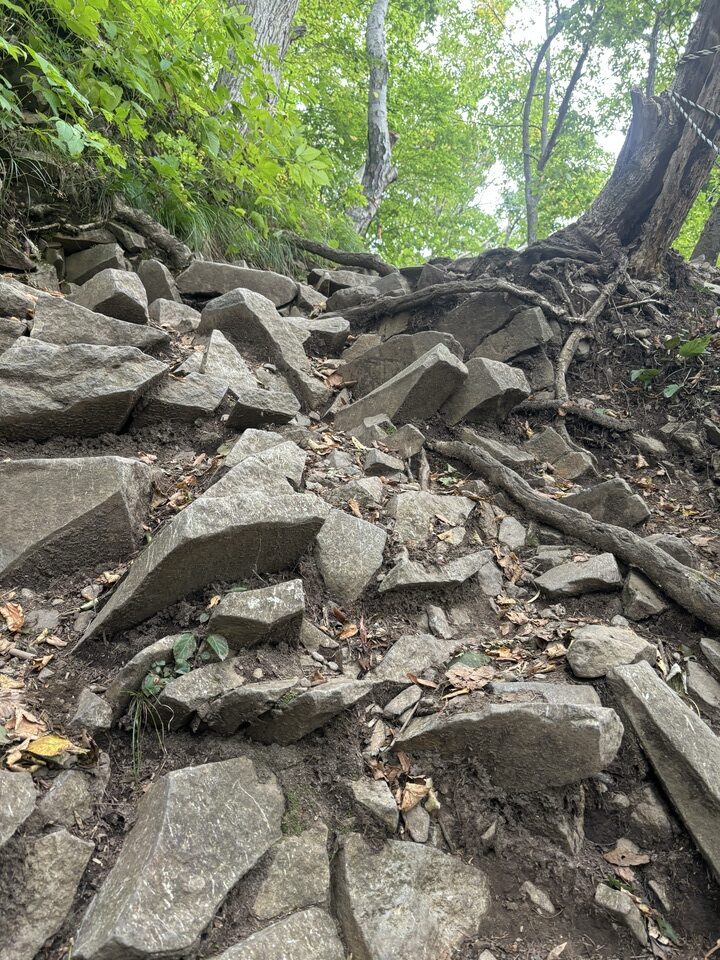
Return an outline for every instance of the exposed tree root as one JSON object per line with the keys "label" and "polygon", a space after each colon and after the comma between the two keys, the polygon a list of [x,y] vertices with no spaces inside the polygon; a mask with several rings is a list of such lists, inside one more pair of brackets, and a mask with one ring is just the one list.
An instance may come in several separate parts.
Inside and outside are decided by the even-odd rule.
{"label": "exposed tree root", "polygon": [[381,277],[398,272],[398,268],[385,262],[379,257],[370,253],[339,250],[313,240],[301,237],[289,232],[284,235],[297,248],[309,252],[332,262],[347,266],[353,266],[376,271]]}
{"label": "exposed tree root", "polygon": [[143,211],[129,206],[119,197],[115,195],[113,199],[114,217],[128,224],[139,233],[164,252],[167,258],[169,266],[176,270],[182,270],[186,268],[193,258],[192,250],[174,236],[164,227]]}
{"label": "exposed tree root", "polygon": [[621,420],[571,401],[556,400],[549,400],[525,401],[514,409],[514,413],[529,413],[549,411],[553,410],[560,411],[564,414],[574,416],[609,430],[621,433],[628,433],[638,428],[635,422],[628,420]]}
{"label": "exposed tree root", "polygon": [[461,461],[473,469],[484,479],[504,491],[530,515],[600,550],[611,552],[624,563],[641,571],[660,589],[680,606],[710,626],[720,630],[720,589],[700,572],[685,566],[659,548],[652,545],[632,531],[593,519],[590,515],[554,500],[532,488],[517,472],[502,464],[483,450],[462,442],[429,441],[430,448],[443,456]]}

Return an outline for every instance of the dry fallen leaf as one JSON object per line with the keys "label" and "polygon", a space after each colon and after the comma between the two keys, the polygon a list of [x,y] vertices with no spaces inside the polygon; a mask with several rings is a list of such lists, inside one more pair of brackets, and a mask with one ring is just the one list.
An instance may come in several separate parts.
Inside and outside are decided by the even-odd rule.
{"label": "dry fallen leaf", "polygon": [[557,960],[564,952],[567,946],[567,941],[558,945],[551,950],[548,954],[546,960]]}
{"label": "dry fallen leaf", "polygon": [[401,812],[406,812],[418,805],[421,801],[427,797],[430,791],[430,787],[424,782],[419,784],[410,782],[404,786],[400,807]]}
{"label": "dry fallen leaf", "polygon": [[358,634],[359,630],[357,625],[353,623],[348,623],[342,630],[338,635],[338,640],[346,640]]}
{"label": "dry fallen leaf", "polygon": [[25,748],[27,752],[37,757],[44,759],[51,759],[65,753],[81,754],[89,752],[86,749],[78,746],[71,741],[65,738],[55,734],[49,734],[35,740]]}
{"label": "dry fallen leaf", "polygon": [[360,505],[356,499],[352,498],[348,502],[348,506],[353,514],[358,518],[362,519],[362,515]]}
{"label": "dry fallen leaf", "polygon": [[567,652],[567,649],[563,643],[559,642],[555,642],[550,644],[545,650],[546,655],[552,658],[559,658],[565,656]]}
{"label": "dry fallen leaf", "polygon": [[21,605],[14,603],[8,602],[0,606],[0,614],[4,619],[10,632],[19,632],[25,621],[24,614]]}
{"label": "dry fallen leaf", "polygon": [[625,867],[632,866],[637,866],[649,863],[650,859],[649,855],[643,852],[637,845],[627,838],[622,838],[617,841],[615,848],[603,854],[605,860],[615,866]]}
{"label": "dry fallen leaf", "polygon": [[466,688],[470,690],[476,690],[481,689],[489,683],[495,676],[495,669],[491,666],[472,667],[461,663],[457,663],[450,667],[446,673],[446,676],[454,688]]}

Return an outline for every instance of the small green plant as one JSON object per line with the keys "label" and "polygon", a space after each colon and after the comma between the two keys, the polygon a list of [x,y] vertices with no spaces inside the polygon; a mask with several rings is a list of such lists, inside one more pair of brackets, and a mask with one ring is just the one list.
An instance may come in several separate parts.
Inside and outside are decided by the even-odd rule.
{"label": "small green plant", "polygon": [[[663,383],[661,393],[664,398],[671,399],[684,387],[693,368],[689,366],[689,362],[701,358],[708,349],[714,338],[714,333],[688,338],[682,334],[678,334],[665,340],[663,347],[666,353],[661,367],[651,367],[632,369],[630,376],[631,381],[642,384],[647,390],[652,389],[660,379]],[[673,378],[671,382],[665,382],[671,377]],[[682,379],[678,383],[675,378]]]}

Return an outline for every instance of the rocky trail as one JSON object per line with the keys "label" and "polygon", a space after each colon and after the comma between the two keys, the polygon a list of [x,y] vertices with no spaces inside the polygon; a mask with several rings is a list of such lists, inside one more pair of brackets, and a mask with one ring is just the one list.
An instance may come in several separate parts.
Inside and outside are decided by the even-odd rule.
{"label": "rocky trail", "polygon": [[156,225],[133,224],[129,207],[111,228],[64,231],[30,272],[0,277],[0,662],[0,960],[510,960],[649,957],[704,960],[720,954],[720,618],[718,499],[720,476],[720,365],[716,351],[682,366],[683,390],[673,405],[630,377],[630,369],[651,366],[680,315],[704,316],[715,331],[720,273],[694,264],[666,291],[616,274],[563,286],[547,266],[511,276],[478,261],[438,261],[398,271],[372,257],[332,267],[325,247],[299,253],[297,277],[198,259]]}

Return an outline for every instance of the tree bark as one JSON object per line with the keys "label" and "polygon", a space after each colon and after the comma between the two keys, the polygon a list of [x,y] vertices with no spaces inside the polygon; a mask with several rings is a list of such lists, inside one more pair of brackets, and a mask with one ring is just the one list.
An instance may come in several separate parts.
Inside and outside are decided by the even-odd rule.
{"label": "tree bark", "polygon": [[[258,49],[270,47],[274,48],[275,57],[260,59],[263,68],[279,87],[281,64],[293,35],[293,20],[297,11],[299,0],[227,0],[228,7],[244,7],[246,14],[252,18],[251,25],[255,33],[255,39]],[[218,78],[218,85],[226,87],[233,102],[241,102],[242,98],[241,93],[244,76],[237,69],[233,49],[228,51],[229,65],[221,69]]]}
{"label": "tree bark", "polygon": [[[655,273],[681,228],[694,201],[705,183],[716,156],[713,148],[705,143],[679,110],[673,98],[684,98],[720,113],[720,54],[711,54],[680,60],[671,91],[648,99],[638,89],[632,92],[633,117],[622,149],[611,177],[587,213],[573,224],[554,235],[556,242],[613,248],[619,245],[630,250],[630,268],[637,276],[649,276]],[[717,0],[703,0],[688,40],[687,53],[710,49],[720,43],[720,19]],[[701,113],[680,99],[681,104],[710,140],[717,142],[720,131],[720,121]]]}
{"label": "tree bark", "polygon": [[720,198],[715,204],[705,224],[699,239],[693,251],[691,259],[695,259],[704,256],[707,262],[715,266],[720,255]]}
{"label": "tree bark", "polygon": [[352,208],[348,213],[359,233],[364,233],[377,212],[386,189],[397,177],[397,171],[391,161],[392,141],[388,123],[387,98],[389,72],[386,49],[385,26],[389,0],[374,0],[367,22],[366,33],[366,50],[370,68],[368,102],[368,138],[367,155],[361,178],[362,190],[366,200],[366,206]]}
{"label": "tree bark", "polygon": [[398,272],[398,268],[385,262],[377,255],[366,252],[347,251],[333,248],[317,241],[287,232],[286,236],[295,247],[319,256],[332,262],[347,266],[354,266],[374,270],[381,276],[385,276]]}

